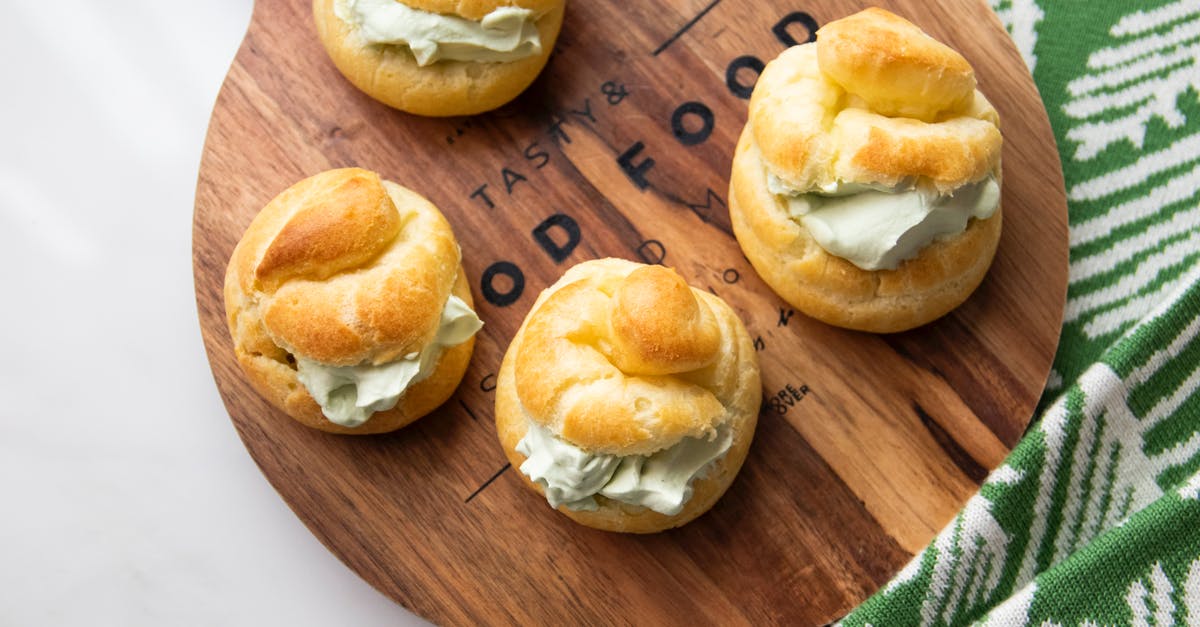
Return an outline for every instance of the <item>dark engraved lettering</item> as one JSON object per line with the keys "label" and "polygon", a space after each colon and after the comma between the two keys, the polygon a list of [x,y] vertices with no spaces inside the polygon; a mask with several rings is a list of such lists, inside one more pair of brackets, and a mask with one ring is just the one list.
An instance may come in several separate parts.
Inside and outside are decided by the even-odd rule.
{"label": "dark engraved lettering", "polygon": [[535,162],[534,167],[540,169],[547,165],[550,159],[549,153],[539,147],[536,141],[525,148],[523,154],[527,160]]}
{"label": "dark engraved lettering", "polygon": [[777,326],[787,326],[789,322],[791,317],[794,315],[795,311],[791,309],[780,308],[779,318]]}
{"label": "dark engraved lettering", "polygon": [[[672,132],[677,140],[685,146],[692,146],[703,142],[713,133],[715,122],[714,115],[711,109],[703,103],[696,101],[689,101],[678,106],[672,114],[671,123]],[[694,130],[689,130],[687,120],[693,118],[699,119],[699,127]]]}
{"label": "dark engraved lettering", "polygon": [[554,114],[551,119],[551,124],[547,130],[551,138],[559,145],[566,144],[570,144],[571,140],[569,136],[562,127],[565,122],[564,119]]}
{"label": "dark engraved lettering", "polygon": [[735,269],[731,268],[725,270],[722,277],[725,283],[729,284],[733,284],[737,283],[740,279],[740,273]]}
{"label": "dark engraved lettering", "polygon": [[479,385],[481,391],[488,392],[494,391],[496,388],[496,375],[493,373],[489,373],[482,378]]}
{"label": "dark engraved lettering", "polygon": [[[777,22],[771,29],[778,40],[785,46],[789,47],[805,43],[815,42],[818,25],[815,19],[806,12],[797,11],[788,14]],[[797,23],[804,26],[806,33],[804,41],[797,41],[788,31],[789,26]]]}
{"label": "dark engraved lettering", "polygon": [[761,351],[765,349],[765,343],[762,336],[758,336],[755,340],[753,345],[756,351]]}
{"label": "dark engraved lettering", "polygon": [[[565,260],[577,246],[581,239],[581,232],[578,223],[568,215],[560,213],[550,216],[533,229],[532,234],[539,246],[553,259],[556,264]],[[551,236],[550,230],[556,227],[565,234],[565,242],[560,244]]]}
{"label": "dark engraved lettering", "polygon": [[447,135],[445,138],[448,144],[453,144],[456,137],[460,137],[464,135],[465,131],[464,127],[469,128],[471,125],[468,120],[463,127],[455,127],[453,135]]}
{"label": "dark engraved lettering", "polygon": [[470,198],[478,198],[482,199],[488,208],[491,209],[495,207],[494,203],[486,193],[487,184],[483,184],[471,193]]}
{"label": "dark engraved lettering", "polygon": [[790,383],[785,386],[785,389],[790,396],[794,401],[798,401],[802,399],[804,395],[796,388]]}
{"label": "dark engraved lettering", "polygon": [[620,166],[627,176],[638,188],[643,190],[647,188],[649,184],[645,177],[646,173],[653,167],[655,163],[654,159],[648,157],[635,164],[633,160],[645,147],[642,141],[637,141],[633,145],[618,156],[617,161]]}
{"label": "dark engraved lettering", "polygon": [[709,222],[714,199],[722,208],[726,206],[725,201],[714,191],[710,188],[706,188],[706,195],[703,204],[685,202],[685,205],[697,215],[701,219],[705,222]]}
{"label": "dark engraved lettering", "polygon": [[[517,301],[523,292],[525,280],[523,273],[516,264],[506,261],[498,261],[486,268],[481,279],[481,291],[488,302],[499,307],[507,306]],[[499,291],[494,284],[496,278],[501,275],[508,277],[512,285],[504,292]]]}
{"label": "dark engraved lettering", "polygon": [[666,251],[664,245],[658,240],[651,239],[645,241],[638,247],[636,251],[641,258],[648,264],[661,264],[666,256]]}
{"label": "dark engraved lettering", "polygon": [[518,172],[517,172],[506,167],[502,169],[502,174],[507,192],[510,196],[513,189],[516,184],[522,181],[527,181],[527,178]]}
{"label": "dark engraved lettering", "polygon": [[569,110],[570,113],[588,120],[596,124],[597,120],[593,115],[590,102],[590,98],[584,98],[584,106],[583,110],[577,110],[573,109]]}
{"label": "dark engraved lettering", "polygon": [[804,399],[809,394],[809,388],[805,385],[796,386],[790,383],[767,399],[767,404],[780,415],[786,414],[789,408],[795,407],[796,404]]}
{"label": "dark engraved lettering", "polygon": [[[726,84],[731,93],[742,99],[749,99],[753,91],[755,82],[765,66],[762,60],[752,55],[745,55],[733,59],[726,68]],[[748,69],[754,71],[754,79],[748,82],[739,81],[739,70]]]}
{"label": "dark engraved lettering", "polygon": [[607,81],[601,85],[601,93],[604,94],[609,105],[618,105],[630,94],[624,85],[613,81]]}

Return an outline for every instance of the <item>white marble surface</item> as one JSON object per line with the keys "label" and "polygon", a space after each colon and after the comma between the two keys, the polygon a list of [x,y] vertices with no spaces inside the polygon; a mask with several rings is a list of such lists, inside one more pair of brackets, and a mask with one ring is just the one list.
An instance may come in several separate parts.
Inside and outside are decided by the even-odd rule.
{"label": "white marble surface", "polygon": [[194,187],[207,120],[221,81],[249,20],[251,1],[62,0],[54,3],[13,2],[0,22],[0,118],[4,126],[0,160],[0,399],[0,625],[398,625],[418,622],[343,566],[306,530],[263,478],[241,444],[221,404],[203,353],[192,289],[190,245]]}

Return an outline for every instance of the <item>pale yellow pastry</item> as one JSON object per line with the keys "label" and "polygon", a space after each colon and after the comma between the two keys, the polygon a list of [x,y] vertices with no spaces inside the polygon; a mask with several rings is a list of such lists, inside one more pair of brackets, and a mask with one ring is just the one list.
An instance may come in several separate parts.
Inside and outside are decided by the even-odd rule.
{"label": "pale yellow pastry", "polygon": [[226,273],[224,291],[227,318],[237,360],[254,388],[271,403],[305,425],[329,432],[363,434],[393,431],[425,415],[446,400],[459,384],[473,351],[474,335],[482,325],[472,309],[472,298],[461,268],[459,248],[449,224],[433,204],[414,192],[361,168],[330,170],[298,182],[271,200],[251,222],[232,254]]}
{"label": "pale yellow pastry", "polygon": [[499,371],[496,392],[496,424],[503,451],[525,481],[559,511],[583,525],[613,531],[648,533],[683,525],[711,508],[730,485],[743,463],[755,429],[761,398],[759,367],[751,339],[735,312],[719,297],[690,287],[674,270],[616,259],[601,259],[578,264],[539,296],[508,348]]}
{"label": "pale yellow pastry", "polygon": [[375,99],[400,110],[427,116],[456,116],[485,112],[507,103],[527,88],[544,68],[559,33],[565,9],[565,0],[312,0],[317,33],[337,68],[351,83]]}
{"label": "pale yellow pastry", "polygon": [[815,42],[788,49],[764,68],[752,96],[748,120],[735,152],[730,187],[731,220],[739,243],[756,270],[777,293],[802,312],[836,326],[875,332],[897,332],[932,321],[960,305],[979,285],[991,263],[1000,235],[1000,161],[1002,142],[996,111],[977,89],[973,69],[962,56],[903,19],[881,9],[869,9],[823,26]]}

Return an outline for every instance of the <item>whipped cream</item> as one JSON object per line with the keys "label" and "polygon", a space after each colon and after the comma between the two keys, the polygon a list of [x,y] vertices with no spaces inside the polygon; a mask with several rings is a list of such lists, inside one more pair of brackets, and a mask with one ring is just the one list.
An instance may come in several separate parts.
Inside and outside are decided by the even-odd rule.
{"label": "whipped cream", "polygon": [[506,62],[537,55],[543,51],[535,23],[537,17],[531,10],[517,7],[503,7],[495,9],[477,22],[456,16],[432,13],[412,8],[396,0],[335,0],[334,11],[338,18],[350,25],[369,43],[408,46],[420,66],[426,66],[440,60],[484,62]]}
{"label": "whipped cream", "polygon": [[530,419],[526,435],[517,443],[516,450],[527,457],[519,470],[542,487],[551,507],[563,505],[572,510],[594,511],[599,508],[594,496],[598,494],[617,501],[645,507],[665,515],[677,515],[693,495],[692,482],[703,475],[715,461],[723,457],[732,445],[732,429],[727,425],[719,426],[711,438],[685,438],[675,445],[647,456],[622,456],[588,453],[560,438]]}
{"label": "whipped cream", "polygon": [[379,365],[331,366],[297,356],[298,378],[321,407],[324,415],[333,423],[350,428],[360,426],[375,412],[393,408],[408,388],[432,374],[441,355],[445,349],[465,342],[484,325],[471,308],[459,297],[451,295],[444,306],[437,333],[433,341],[418,352],[410,353],[397,360]]}
{"label": "whipped cream", "polygon": [[902,261],[916,256],[920,250],[934,241],[957,235],[965,230],[970,218],[987,219],[993,215],[1000,202],[1000,187],[993,176],[961,187],[946,195],[905,183],[894,187],[839,182],[807,193],[797,193],[773,175],[767,174],[768,191],[785,197],[790,215],[802,224],[817,243],[830,254],[844,258],[863,270],[895,269]]}

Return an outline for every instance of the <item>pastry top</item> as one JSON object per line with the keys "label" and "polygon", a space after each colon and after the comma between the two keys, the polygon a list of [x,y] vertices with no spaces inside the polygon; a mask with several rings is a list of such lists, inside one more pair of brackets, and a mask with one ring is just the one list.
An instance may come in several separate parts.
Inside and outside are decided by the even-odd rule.
{"label": "pastry top", "polygon": [[863,98],[868,109],[885,116],[912,118],[931,123],[944,111],[962,111],[970,105],[976,85],[973,69],[961,54],[930,37],[911,23],[883,9],[870,8],[861,12],[830,23],[819,31],[817,51],[820,70],[850,93]]}
{"label": "pastry top", "polygon": [[433,340],[459,268],[460,253],[451,228],[439,211],[423,197],[364,169],[347,168],[323,172],[295,184],[270,201],[251,223],[232,255],[225,281],[226,312],[235,338],[260,332],[254,323],[239,324],[240,319],[260,321],[273,343],[296,356],[333,366],[385,363],[418,351]]}
{"label": "pastry top", "polygon": [[734,312],[717,297],[689,287],[674,270],[616,259],[600,259],[576,265],[539,297],[518,333],[520,341],[515,359],[515,389],[528,418],[565,441],[588,452],[618,455],[646,455],[671,447],[686,437],[710,438],[718,427],[742,411],[743,400],[750,394],[743,382],[745,372],[758,372],[755,364],[740,364],[734,346],[742,327]]}
{"label": "pastry top", "polygon": [[750,105],[749,120],[768,170],[788,188],[801,193],[851,183],[889,187],[928,186],[943,194],[998,172],[1002,142],[996,111],[976,88],[973,69],[959,53],[931,38],[910,22],[875,7],[827,24],[817,32],[817,42],[790,48],[766,66],[757,83]]}
{"label": "pastry top", "polygon": [[541,15],[563,5],[563,0],[396,0],[412,8],[432,13],[447,15],[455,15],[474,21],[480,20],[488,14],[497,9],[507,7],[529,9],[536,15]]}

